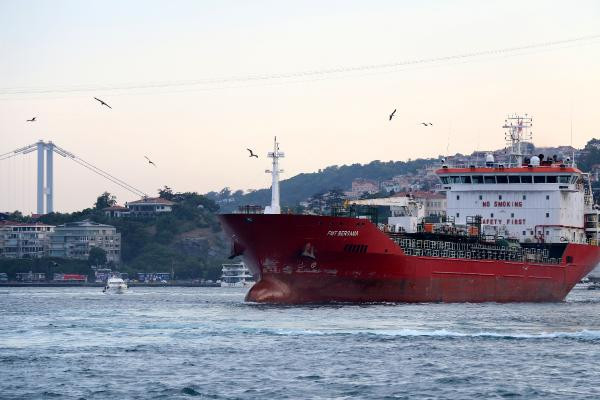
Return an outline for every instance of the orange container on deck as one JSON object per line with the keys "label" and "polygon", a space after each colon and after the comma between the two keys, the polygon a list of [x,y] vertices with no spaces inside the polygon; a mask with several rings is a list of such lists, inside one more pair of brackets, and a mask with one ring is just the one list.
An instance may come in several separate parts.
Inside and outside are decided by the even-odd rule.
{"label": "orange container on deck", "polygon": [[477,236],[479,233],[479,228],[475,226],[471,226],[468,228],[468,232],[470,236]]}
{"label": "orange container on deck", "polygon": [[434,232],[433,231],[434,224],[430,223],[425,223],[424,226],[424,231],[430,233]]}

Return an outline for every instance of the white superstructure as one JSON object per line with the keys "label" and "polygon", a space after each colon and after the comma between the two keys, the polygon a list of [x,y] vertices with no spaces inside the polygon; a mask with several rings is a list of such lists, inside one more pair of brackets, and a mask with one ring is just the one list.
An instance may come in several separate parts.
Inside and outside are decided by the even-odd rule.
{"label": "white superstructure", "polygon": [[485,234],[517,239],[522,242],[567,242],[584,243],[586,239],[584,220],[585,212],[591,212],[591,194],[586,191],[585,176],[573,163],[569,158],[563,160],[556,156],[535,156],[527,157],[521,153],[521,140],[530,137],[531,118],[527,117],[512,116],[508,118],[504,126],[509,146],[509,162],[505,164],[496,162],[491,154],[487,155],[484,166],[474,165],[455,167],[445,165],[437,171],[447,198],[447,216],[454,219],[456,225],[465,225],[468,218],[480,216],[482,233]]}
{"label": "white superstructure", "polygon": [[116,293],[120,294],[125,292],[128,288],[128,286],[126,282],[121,278],[120,277],[112,276],[107,281],[107,283],[103,290],[104,293]]}
{"label": "white superstructure", "polygon": [[241,263],[222,264],[222,270],[221,287],[245,287],[250,286],[254,284],[254,279],[249,270],[242,261]]}

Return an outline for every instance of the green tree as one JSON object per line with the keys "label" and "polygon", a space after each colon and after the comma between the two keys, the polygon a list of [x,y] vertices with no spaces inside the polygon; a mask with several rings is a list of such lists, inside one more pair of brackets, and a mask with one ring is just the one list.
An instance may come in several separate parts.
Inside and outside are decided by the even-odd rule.
{"label": "green tree", "polygon": [[105,265],[107,263],[107,259],[106,252],[104,249],[97,247],[92,247],[90,250],[88,258],[88,264],[91,266]]}
{"label": "green tree", "polygon": [[174,194],[171,188],[165,185],[162,189],[158,189],[158,191],[159,197],[168,200],[173,200],[174,196]]}
{"label": "green tree", "polygon": [[113,206],[117,203],[116,198],[117,197],[107,192],[102,193],[97,199],[95,204],[94,205],[96,210],[101,210],[107,207],[109,207]]}

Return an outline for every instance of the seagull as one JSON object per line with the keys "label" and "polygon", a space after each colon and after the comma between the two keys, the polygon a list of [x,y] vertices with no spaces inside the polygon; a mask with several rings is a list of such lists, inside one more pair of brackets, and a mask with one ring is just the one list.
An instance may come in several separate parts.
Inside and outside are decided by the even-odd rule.
{"label": "seagull", "polygon": [[396,109],[394,109],[394,110],[389,116],[389,120],[391,121],[393,117],[396,112]]}
{"label": "seagull", "polygon": [[430,123],[422,122],[421,123],[422,125],[427,126],[432,126],[433,124],[429,122]]}
{"label": "seagull", "polygon": [[247,150],[248,150],[250,154],[249,157],[254,157],[258,158],[258,155],[254,154],[252,150],[247,148]]}
{"label": "seagull", "polygon": [[35,122],[36,121],[36,117],[34,117],[30,119],[25,122]]}
{"label": "seagull", "polygon": [[155,168],[156,166],[157,165],[146,156],[144,156],[148,161],[148,163],[154,166]]}
{"label": "seagull", "polygon": [[113,108],[111,107],[106,103],[102,100],[95,97],[93,98],[101,103],[101,105],[102,105],[106,106],[111,109]]}

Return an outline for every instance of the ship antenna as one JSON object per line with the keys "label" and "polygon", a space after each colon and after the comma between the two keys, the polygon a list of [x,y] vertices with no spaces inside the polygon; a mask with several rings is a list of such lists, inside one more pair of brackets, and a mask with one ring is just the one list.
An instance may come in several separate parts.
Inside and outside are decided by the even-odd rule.
{"label": "ship antenna", "polygon": [[505,138],[507,143],[507,147],[510,147],[509,160],[509,165],[514,166],[521,166],[523,162],[523,157],[522,142],[525,140],[531,140],[532,134],[529,130],[532,125],[532,118],[525,114],[523,116],[515,114],[507,117],[503,126],[505,130]]}
{"label": "ship antenna", "polygon": [[279,144],[275,135],[274,139],[274,143],[273,152],[269,152],[268,157],[273,159],[272,164],[272,170],[265,170],[266,173],[270,173],[272,177],[272,185],[271,189],[272,193],[270,206],[265,207],[265,214],[280,214],[279,178],[279,174],[285,172],[279,168],[278,159],[284,157],[284,153],[279,150]]}
{"label": "ship antenna", "polygon": [[572,167],[575,167],[575,153],[573,145],[573,106],[571,102],[571,106],[570,125],[570,144],[572,148]]}

